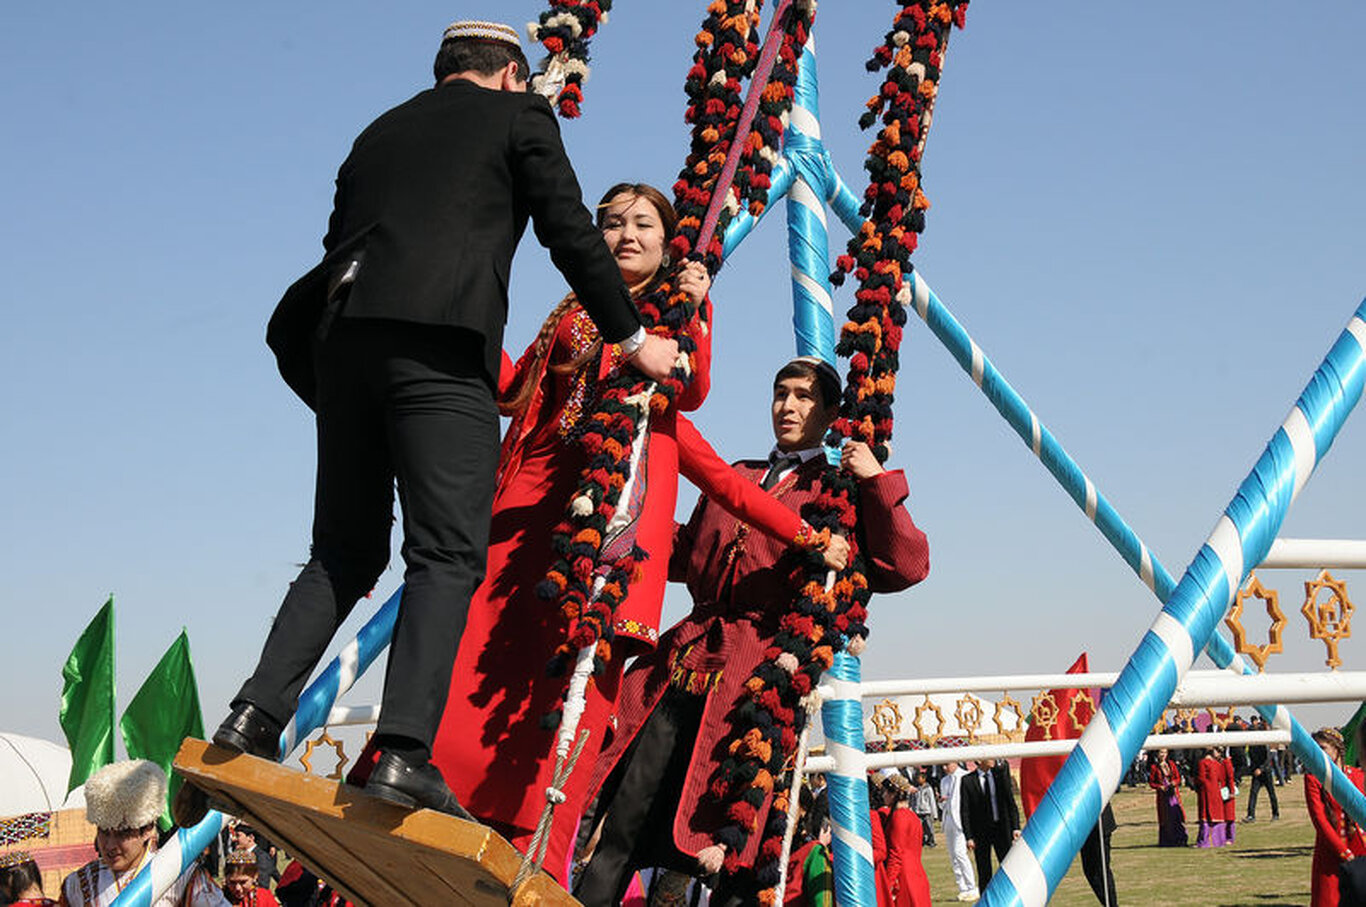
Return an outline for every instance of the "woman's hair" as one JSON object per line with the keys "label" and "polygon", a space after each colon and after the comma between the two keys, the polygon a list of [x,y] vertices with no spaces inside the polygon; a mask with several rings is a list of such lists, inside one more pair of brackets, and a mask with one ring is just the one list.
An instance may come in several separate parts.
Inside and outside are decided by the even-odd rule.
{"label": "woman's hair", "polygon": [[[561,319],[578,302],[572,292],[553,308],[543,323],[535,340],[532,367],[527,370],[519,384],[512,387],[498,400],[502,415],[515,416],[525,409],[535,391],[537,366],[548,354],[551,342]],[[614,185],[605,192],[596,206],[596,223],[600,230],[604,226],[607,209],[613,199],[622,194],[629,194],[646,200],[655,208],[664,229],[666,247],[676,235],[678,216],[668,198],[658,189],[646,183],[621,182]],[[573,373],[595,359],[601,348],[601,338],[583,353],[570,362],[551,367],[558,374]],[[643,292],[648,293],[656,288],[667,272],[669,264],[666,252],[665,260]]]}
{"label": "woman's hair", "polygon": [[1340,758],[1345,754],[1345,741],[1343,736],[1338,729],[1331,727],[1322,727],[1315,731],[1311,736],[1314,741],[1320,744],[1327,743],[1331,744],[1337,751]]}
{"label": "woman's hair", "polygon": [[41,874],[36,862],[29,855],[15,853],[12,861],[0,861],[0,903],[8,904],[18,900],[25,893],[36,886],[41,892]]}

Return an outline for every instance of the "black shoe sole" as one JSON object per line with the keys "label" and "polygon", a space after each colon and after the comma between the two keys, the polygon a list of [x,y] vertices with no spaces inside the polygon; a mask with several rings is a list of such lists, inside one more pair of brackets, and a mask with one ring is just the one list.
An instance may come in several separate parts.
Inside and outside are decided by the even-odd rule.
{"label": "black shoe sole", "polygon": [[239,754],[244,753],[251,753],[253,747],[249,738],[239,732],[226,728],[219,728],[213,736],[212,741],[216,746]]}
{"label": "black shoe sole", "polygon": [[382,784],[370,783],[365,786],[364,790],[369,795],[395,805],[410,809],[418,809],[418,803],[415,798],[395,788]]}
{"label": "black shoe sole", "polygon": [[427,809],[465,821],[477,822],[479,821],[456,801],[452,809],[444,809],[419,803],[416,798],[396,788],[380,783],[371,782],[363,788],[367,794],[394,805],[411,810]]}

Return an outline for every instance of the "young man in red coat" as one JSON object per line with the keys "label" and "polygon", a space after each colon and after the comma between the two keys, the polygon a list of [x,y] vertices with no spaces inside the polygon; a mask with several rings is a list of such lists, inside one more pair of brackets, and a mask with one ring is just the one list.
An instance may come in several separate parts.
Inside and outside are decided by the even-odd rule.
{"label": "young man in red coat", "polygon": [[[670,579],[687,584],[694,603],[692,612],[663,635],[656,651],[637,660],[624,678],[615,737],[595,767],[592,789],[600,791],[597,813],[602,832],[591,860],[576,882],[574,894],[588,907],[619,903],[635,867],[662,866],[698,874],[716,873],[725,852],[713,836],[725,823],[723,812],[706,791],[718,763],[716,751],[730,731],[728,715],[776,634],[779,621],[797,594],[791,578],[799,563],[781,544],[757,533],[702,498],[688,523],[678,528],[670,564]],[[795,511],[818,497],[825,460],[821,442],[836,415],[841,383],[833,367],[812,357],[784,365],[775,378],[771,413],[776,445],[767,461],[741,461],[736,468]],[[928,573],[928,545],[903,505],[909,491],[903,472],[884,470],[866,445],[852,441],[843,448],[842,467],[860,480],[859,538],[872,591],[896,592],[922,580]],[[710,903],[716,905],[754,903],[754,883],[744,872],[723,878]],[[742,866],[752,866],[760,835],[754,834],[741,855]],[[755,826],[763,829],[769,803],[764,802]]]}

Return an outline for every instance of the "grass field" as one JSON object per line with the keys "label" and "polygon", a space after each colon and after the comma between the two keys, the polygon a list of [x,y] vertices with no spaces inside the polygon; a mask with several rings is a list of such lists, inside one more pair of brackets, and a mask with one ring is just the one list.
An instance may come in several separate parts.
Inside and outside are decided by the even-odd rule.
{"label": "grass field", "polygon": [[[1273,823],[1264,791],[1258,798],[1258,822],[1238,825],[1236,844],[1221,849],[1158,848],[1154,799],[1149,789],[1122,788],[1112,802],[1118,826],[1112,840],[1112,865],[1120,902],[1127,907],[1154,905],[1189,905],[1195,907],[1280,907],[1284,905],[1308,905],[1310,898],[1310,868],[1314,837],[1304,800],[1302,780],[1297,777],[1278,789],[1282,819]],[[957,904],[956,891],[942,837],[937,829],[938,847],[924,849],[923,861],[931,883],[934,904]],[[1098,904],[1076,860],[1049,903],[1063,907]],[[1183,793],[1192,845],[1195,839],[1194,793],[1188,790]],[[1238,807],[1240,817],[1246,812],[1246,784]]]}

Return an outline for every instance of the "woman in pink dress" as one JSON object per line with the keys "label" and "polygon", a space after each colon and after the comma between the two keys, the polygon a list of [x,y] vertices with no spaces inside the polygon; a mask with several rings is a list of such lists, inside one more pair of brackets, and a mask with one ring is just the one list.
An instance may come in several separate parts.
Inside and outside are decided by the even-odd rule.
{"label": "woman in pink dress", "polygon": [[1168,750],[1164,748],[1157,751],[1149,770],[1149,785],[1155,792],[1157,815],[1159,828],[1158,847],[1185,847],[1188,842],[1184,810],[1181,797],[1182,778],[1177,762],[1169,757]]}

